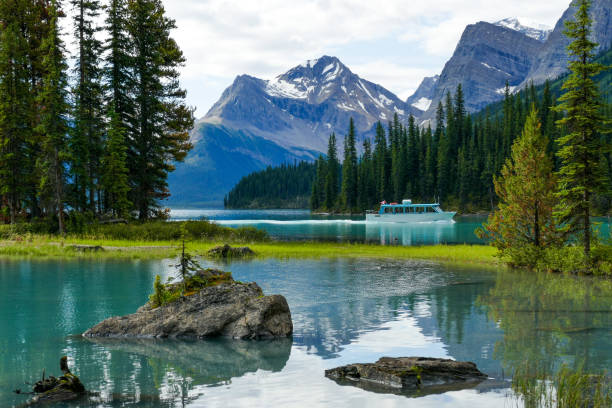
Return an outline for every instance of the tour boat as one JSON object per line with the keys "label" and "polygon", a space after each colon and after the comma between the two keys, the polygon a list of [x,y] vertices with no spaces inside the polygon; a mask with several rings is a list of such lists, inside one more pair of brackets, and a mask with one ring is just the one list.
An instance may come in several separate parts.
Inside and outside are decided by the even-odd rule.
{"label": "tour boat", "polygon": [[410,199],[404,199],[401,204],[395,203],[387,203],[383,201],[378,212],[369,210],[366,214],[366,222],[393,222],[402,223],[421,222],[444,221],[451,221],[457,212],[444,212],[438,203],[426,204],[413,204]]}

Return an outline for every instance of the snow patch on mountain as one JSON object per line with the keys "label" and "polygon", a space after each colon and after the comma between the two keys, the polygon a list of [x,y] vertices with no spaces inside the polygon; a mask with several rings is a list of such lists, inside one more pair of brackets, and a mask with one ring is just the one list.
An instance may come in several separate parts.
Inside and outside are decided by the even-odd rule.
{"label": "snow patch on mountain", "polygon": [[308,97],[308,88],[305,90],[298,88],[294,82],[290,82],[283,80],[278,77],[274,79],[267,82],[266,87],[266,93],[271,96],[286,98],[300,99],[304,99]]}
{"label": "snow patch on mountain", "polygon": [[490,66],[490,65],[484,62],[481,62],[482,65],[489,69],[492,69],[502,73],[508,76],[512,76],[510,74],[506,72],[495,67]]}
{"label": "snow patch on mountain", "polygon": [[418,109],[423,111],[427,111],[429,108],[433,100],[423,97],[416,102],[412,104],[412,106]]}
{"label": "snow patch on mountain", "polygon": [[[504,95],[505,93],[505,87],[501,87],[503,88],[498,88],[496,91],[497,94]],[[517,88],[517,86],[509,86],[509,90],[510,94],[514,93],[514,92]]]}
{"label": "snow patch on mountain", "polygon": [[528,19],[524,18],[511,17],[493,23],[493,24],[511,29],[512,30],[520,32],[530,37],[543,42],[546,40],[552,31],[552,28],[546,25],[538,23]]}

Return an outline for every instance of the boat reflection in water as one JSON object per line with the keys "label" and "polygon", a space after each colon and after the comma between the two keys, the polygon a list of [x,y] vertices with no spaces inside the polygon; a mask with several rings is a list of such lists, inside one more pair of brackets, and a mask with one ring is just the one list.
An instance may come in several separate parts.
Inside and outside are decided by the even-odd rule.
{"label": "boat reflection in water", "polygon": [[457,227],[456,222],[452,221],[421,222],[411,223],[391,223],[387,222],[375,223],[366,222],[366,239],[369,241],[378,241],[384,245],[428,245],[435,244],[456,243],[460,241],[459,235],[462,230]]}

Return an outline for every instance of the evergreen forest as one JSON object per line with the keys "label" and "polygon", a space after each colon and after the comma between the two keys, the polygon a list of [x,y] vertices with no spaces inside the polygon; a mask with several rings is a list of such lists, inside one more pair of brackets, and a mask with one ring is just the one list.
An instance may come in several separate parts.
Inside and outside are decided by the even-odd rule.
{"label": "evergreen forest", "polygon": [[224,200],[224,207],[229,208],[294,208],[299,209],[308,207],[314,178],[316,173],[316,168],[313,163],[301,162],[300,163],[288,164],[275,167],[270,166],[261,171],[252,173],[242,178],[239,182],[227,195]]}
{"label": "evergreen forest", "polygon": [[[174,169],[171,163],[183,160],[191,147],[188,133],[193,125],[193,110],[184,103],[186,94],[179,84],[179,69],[185,62],[182,52],[170,34],[176,23],[166,16],[161,0],[69,0],[3,0],[0,5],[0,220],[14,224],[21,221],[37,222],[48,232],[62,233],[83,223],[98,220],[136,217],[143,220],[165,215],[159,208],[159,200],[168,197],[167,175]],[[76,51],[69,56],[64,41],[65,37],[74,43]],[[70,32],[63,34],[61,27],[70,26]],[[59,23],[70,15],[70,24]]]}

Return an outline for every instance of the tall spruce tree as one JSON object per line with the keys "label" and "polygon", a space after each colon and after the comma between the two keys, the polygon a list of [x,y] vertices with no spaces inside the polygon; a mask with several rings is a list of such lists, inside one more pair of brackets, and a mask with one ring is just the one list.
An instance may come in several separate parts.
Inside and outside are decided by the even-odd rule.
{"label": "tall spruce tree", "polygon": [[110,0],[107,10],[107,14],[105,30],[108,34],[104,47],[106,54],[104,72],[107,99],[106,104],[108,111],[113,110],[118,116],[119,122],[127,132],[128,128],[135,126],[134,109],[132,100],[134,87],[133,76],[133,61],[131,53],[133,49],[133,42],[127,31],[127,0]]}
{"label": "tall spruce tree", "polygon": [[324,205],[326,210],[332,210],[336,204],[338,193],[339,169],[339,164],[337,156],[337,152],[336,137],[334,133],[332,133],[329,138],[328,144],[325,187],[325,196]]}
{"label": "tall spruce tree", "polygon": [[373,160],[375,169],[375,181],[376,185],[375,190],[377,200],[380,201],[384,200],[388,193],[388,179],[387,175],[388,173],[387,158],[388,154],[387,147],[387,141],[384,128],[380,122],[377,122],[376,128],[375,145],[373,156]]}
{"label": "tall spruce tree", "polygon": [[589,15],[590,0],[576,0],[577,9],[574,20],[566,21],[566,34],[572,41],[568,48],[571,59],[569,63],[570,74],[561,88],[566,92],[559,98],[560,103],[556,110],[567,115],[556,123],[568,132],[558,139],[559,149],[557,154],[561,162],[559,173],[560,190],[558,196],[560,200],[555,213],[565,233],[578,234],[583,243],[585,255],[589,260],[592,236],[591,226],[592,200],[595,193],[605,190],[607,186],[605,172],[600,164],[602,155],[608,150],[602,139],[603,126],[602,105],[593,77],[603,70],[604,66],[593,61],[596,44],[589,39],[591,23]]}
{"label": "tall spruce tree", "polygon": [[101,181],[101,186],[105,194],[105,209],[115,216],[120,217],[128,217],[131,204],[128,198],[128,194],[130,190],[129,181],[129,173],[126,162],[127,154],[127,147],[125,141],[125,130],[120,121],[119,115],[112,110],[109,113],[110,119],[108,127],[108,133],[104,147],[104,155],[101,164],[102,168]]}
{"label": "tall spruce tree", "polygon": [[135,114],[132,126],[129,130],[129,139],[128,161],[130,169],[130,176],[134,187],[131,197],[139,214],[139,219],[145,220],[151,217],[159,206],[159,200],[168,197],[167,178],[168,173],[174,170],[173,162],[183,160],[192,146],[189,141],[189,131],[193,126],[194,121],[193,110],[184,104],[186,93],[179,85],[179,68],[185,61],[183,54],[174,40],[170,36],[170,31],[176,27],[174,20],[167,18],[161,0],[129,0],[127,30],[133,44],[134,105]]}
{"label": "tall spruce tree", "polygon": [[43,136],[42,154],[37,163],[42,176],[40,180],[39,195],[49,215],[57,216],[58,222],[58,231],[61,235],[65,232],[64,223],[64,214],[67,152],[67,136],[68,128],[67,119],[69,108],[67,101],[67,66],[64,55],[64,46],[61,39],[58,19],[61,14],[57,0],[51,0],[49,10],[50,23],[48,32],[41,45],[41,51],[44,56],[42,66],[43,70],[42,87],[38,100],[40,108],[40,122],[36,130]]}
{"label": "tall spruce tree", "polygon": [[8,210],[8,218],[11,224],[16,223],[17,215],[22,207],[26,193],[27,165],[27,144],[31,126],[30,119],[32,100],[30,90],[28,67],[29,63],[28,54],[28,42],[23,30],[27,9],[25,1],[6,1],[0,3],[0,179],[0,210],[4,201]]}
{"label": "tall spruce tree", "polygon": [[342,203],[345,209],[351,211],[357,207],[357,192],[358,188],[357,184],[358,180],[357,173],[357,161],[356,138],[354,122],[351,117],[349,124],[349,130],[344,142],[344,159],[342,167]]}
{"label": "tall spruce tree", "polygon": [[95,24],[95,20],[99,15],[101,7],[98,0],[71,0],[74,13],[74,33],[78,47],[74,71],[76,78],[76,85],[73,91],[74,98],[73,119],[71,130],[70,147],[71,153],[70,166],[73,194],[73,207],[81,211],[88,209],[93,213],[99,212],[101,204],[99,191],[100,183],[100,164],[105,128],[104,123],[102,73],[101,60],[102,42],[95,36],[100,30]]}

